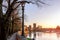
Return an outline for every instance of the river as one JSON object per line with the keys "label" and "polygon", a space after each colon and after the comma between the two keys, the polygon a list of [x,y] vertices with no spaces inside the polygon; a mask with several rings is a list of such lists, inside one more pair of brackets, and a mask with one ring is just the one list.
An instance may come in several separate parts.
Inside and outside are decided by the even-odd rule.
{"label": "river", "polygon": [[[36,32],[36,35],[34,37],[34,33],[31,33],[31,38],[35,38],[35,40],[60,40],[60,33],[48,33],[40,32]],[[27,37],[29,37],[28,35]]]}

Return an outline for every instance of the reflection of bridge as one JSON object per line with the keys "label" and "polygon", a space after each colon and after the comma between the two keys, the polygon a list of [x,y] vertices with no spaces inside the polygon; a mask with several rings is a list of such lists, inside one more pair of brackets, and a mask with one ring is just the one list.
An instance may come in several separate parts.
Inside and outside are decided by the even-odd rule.
{"label": "reflection of bridge", "polygon": [[55,29],[49,28],[45,28],[41,30],[44,32],[55,32]]}
{"label": "reflection of bridge", "polygon": [[56,32],[56,29],[52,28],[40,28],[42,29],[38,29],[35,31],[44,32]]}
{"label": "reflection of bridge", "polygon": [[50,33],[55,31],[47,30],[49,31],[45,31],[45,32],[49,32]]}

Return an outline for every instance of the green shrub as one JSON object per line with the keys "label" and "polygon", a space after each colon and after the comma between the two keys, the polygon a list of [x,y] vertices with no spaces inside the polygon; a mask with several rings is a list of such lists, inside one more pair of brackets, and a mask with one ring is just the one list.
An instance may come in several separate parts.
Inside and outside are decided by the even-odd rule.
{"label": "green shrub", "polygon": [[31,40],[31,38],[27,38],[27,40]]}

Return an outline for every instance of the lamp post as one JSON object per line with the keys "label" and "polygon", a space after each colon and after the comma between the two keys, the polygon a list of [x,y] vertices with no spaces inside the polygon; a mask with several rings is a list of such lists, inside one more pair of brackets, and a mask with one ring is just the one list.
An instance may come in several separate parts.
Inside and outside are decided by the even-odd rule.
{"label": "lamp post", "polygon": [[27,1],[20,1],[17,3],[20,3],[22,8],[22,36],[24,36],[24,8],[26,3],[31,3]]}
{"label": "lamp post", "polygon": [[24,10],[25,4],[24,3],[21,5],[22,9],[22,36],[24,36]]}

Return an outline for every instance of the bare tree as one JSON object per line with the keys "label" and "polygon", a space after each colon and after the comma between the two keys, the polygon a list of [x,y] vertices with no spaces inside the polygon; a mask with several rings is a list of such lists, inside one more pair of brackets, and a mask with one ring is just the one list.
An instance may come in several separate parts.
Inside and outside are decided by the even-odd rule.
{"label": "bare tree", "polygon": [[[0,40],[7,40],[6,35],[8,34],[6,34],[8,26],[6,25],[8,25],[9,17],[10,17],[12,12],[16,9],[17,9],[18,5],[15,7],[14,7],[16,3],[14,3],[18,0],[13,0],[11,3],[11,0],[7,0],[7,4],[9,4],[7,6],[3,5],[2,4],[4,0],[1,0],[0,5],[1,5],[1,9],[0,10],[1,10],[0,14],[1,12],[0,16],[1,14],[0,19],[0,31],[1,29],[0,34]],[[5,14],[3,16],[2,6],[4,6],[7,10]]]}

